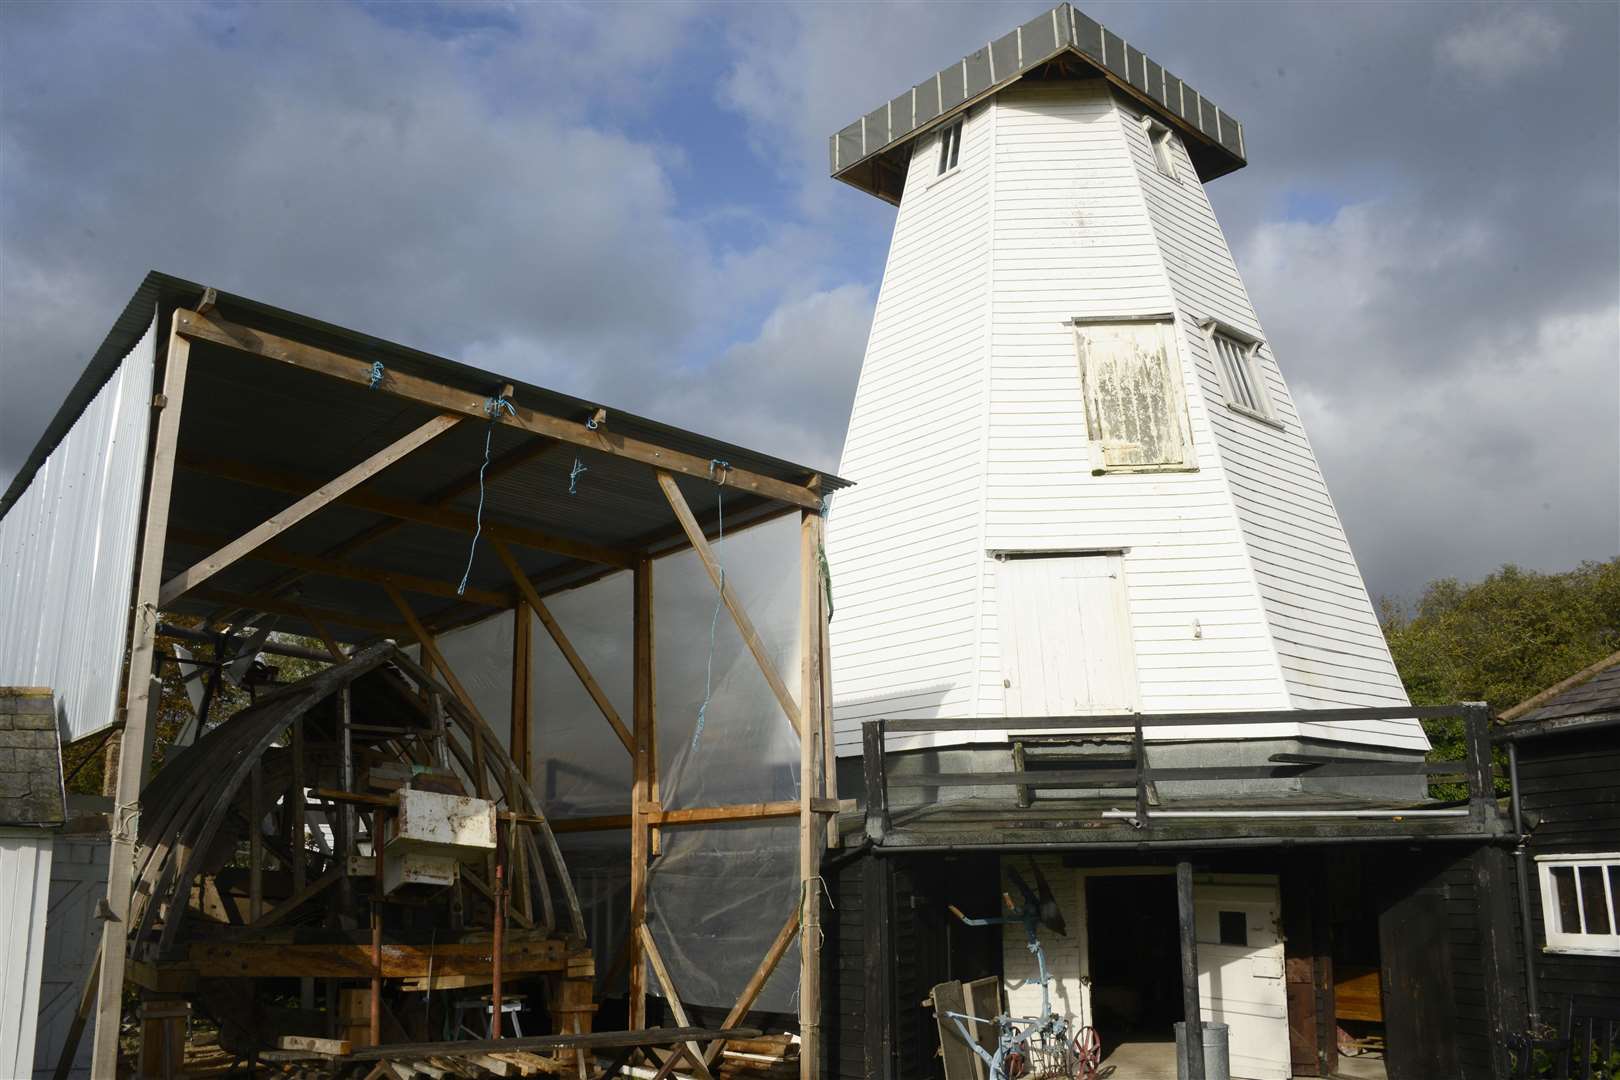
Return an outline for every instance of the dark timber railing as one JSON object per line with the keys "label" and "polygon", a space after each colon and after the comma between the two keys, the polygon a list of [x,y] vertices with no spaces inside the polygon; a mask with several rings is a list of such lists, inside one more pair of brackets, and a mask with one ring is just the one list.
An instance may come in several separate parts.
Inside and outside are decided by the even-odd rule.
{"label": "dark timber railing", "polygon": [[[1090,715],[1067,716],[872,720],[863,722],[863,759],[866,795],[865,829],[869,838],[879,845],[891,830],[889,788],[1007,786],[1030,791],[1041,788],[1135,788],[1135,825],[1145,827],[1150,823],[1149,786],[1152,782],[1267,779],[1299,777],[1328,778],[1416,775],[1465,777],[1468,791],[1468,816],[1483,827],[1496,812],[1491,750],[1489,709],[1484,703],[1461,703],[1448,706],[1321,709],[1247,712]],[[1438,762],[1364,760],[1305,753],[1271,755],[1266,765],[1149,768],[1143,733],[1151,727],[1252,726],[1286,723],[1330,723],[1400,719],[1460,718],[1464,724],[1465,752],[1463,760]],[[1021,768],[998,772],[923,772],[889,779],[884,760],[888,735],[964,731],[998,731],[1028,733],[1131,732],[1131,755],[1127,767],[1028,770]]]}

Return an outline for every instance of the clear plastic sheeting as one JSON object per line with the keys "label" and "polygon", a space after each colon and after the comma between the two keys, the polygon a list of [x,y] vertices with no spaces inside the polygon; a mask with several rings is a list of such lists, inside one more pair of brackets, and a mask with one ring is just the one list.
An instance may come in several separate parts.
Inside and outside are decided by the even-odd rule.
{"label": "clear plastic sheeting", "polygon": [[[696,554],[688,550],[656,561],[653,574],[659,798],[665,810],[796,799],[799,792],[799,740],[727,611],[715,615],[716,591]],[[648,920],[679,996],[685,1004],[730,1007],[798,902],[797,821],[773,820],[665,828],[649,875]],[[629,813],[633,770],[630,756],[539,622],[532,629],[531,713],[532,785],[553,820]],[[783,682],[800,697],[798,522],[792,515],[713,543],[729,586],[749,613]],[[627,571],[546,599],[546,604],[628,728],[633,725],[632,578]],[[616,831],[564,833],[560,838],[591,934],[600,979],[607,977],[625,937],[629,896],[629,835]],[[512,615],[505,613],[443,636],[438,646],[504,743],[509,738]],[[783,958],[755,1008],[790,1012],[795,1006],[797,948]],[[700,707],[705,719],[696,741]],[[662,991],[649,973],[649,988]]]}

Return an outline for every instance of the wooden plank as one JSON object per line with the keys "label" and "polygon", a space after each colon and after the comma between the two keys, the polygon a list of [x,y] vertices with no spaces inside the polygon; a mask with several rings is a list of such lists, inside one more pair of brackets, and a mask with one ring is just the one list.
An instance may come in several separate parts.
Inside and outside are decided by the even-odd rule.
{"label": "wooden plank", "polygon": [[106,894],[108,917],[101,921],[101,962],[95,1000],[92,1076],[113,1076],[117,1071],[135,843],[140,801],[147,763],[139,748],[145,747],[153,697],[155,637],[176,451],[190,350],[189,342],[178,334],[179,312],[171,328],[161,396],[163,405],[156,419],[146,490],[146,508],[132,600],[133,620],[125,688],[122,745],[131,751],[119,755],[114,788],[114,811],[110,823],[110,854]]}
{"label": "wooden plank", "polygon": [[1187,1048],[1187,1080],[1207,1080],[1203,1052],[1202,1023],[1198,984],[1197,938],[1194,906],[1192,870],[1190,862],[1181,859],[1176,865],[1176,878],[1185,1036]]}
{"label": "wooden plank", "polygon": [[862,722],[863,750],[863,769],[866,793],[865,834],[872,843],[881,844],[891,828],[888,806],[888,785],[884,760],[885,734],[886,720],[879,719]]}
{"label": "wooden plank", "polygon": [[[800,920],[800,910],[796,905],[773,942],[749,979],[722,1023],[721,1028],[729,1031],[742,1021],[757,999],[764,986],[776,969],[798,932]],[[713,1041],[705,1052],[705,1060],[712,1065],[723,1050],[728,1040],[724,1037]]]}
{"label": "wooden plank", "polygon": [[457,416],[437,416],[301,498],[166,582],[159,594],[159,606],[167,606],[191,589],[239,560],[252,551],[335,501],[346,493],[462,421]]}
{"label": "wooden plank", "polygon": [[204,585],[191,591],[190,598],[230,604],[238,608],[302,619],[316,620],[364,629],[381,636],[396,637],[406,636],[406,629],[403,625],[345,611],[310,607],[300,602],[256,593],[243,593],[222,589],[214,585]]}
{"label": "wooden plank", "polygon": [[862,970],[865,1020],[862,1052],[866,1076],[879,1080],[893,1080],[895,1073],[894,1033],[895,965],[893,930],[893,862],[887,858],[868,856],[862,860],[862,921],[863,937]]}
{"label": "wooden plank", "polygon": [[634,773],[631,804],[631,849],[629,935],[627,950],[629,990],[629,1024],[638,1028],[646,1024],[646,966],[641,933],[646,921],[646,898],[650,851],[650,828],[647,817],[652,797],[652,735],[656,702],[653,617],[653,569],[651,560],[643,559],[636,566],[633,583],[633,623]]}
{"label": "wooden plank", "polygon": [[263,832],[263,819],[265,815],[263,770],[261,759],[253,763],[249,776],[249,919],[255,923],[264,913],[263,884],[264,855]]}
{"label": "wooden plank", "polygon": [[564,1049],[611,1049],[673,1046],[690,1041],[705,1041],[724,1035],[751,1038],[763,1034],[759,1029],[738,1029],[729,1033],[710,1028],[661,1028],[504,1038],[499,1040],[461,1040],[445,1042],[392,1044],[372,1047],[357,1047],[349,1057],[352,1062],[385,1059],[454,1058],[469,1054],[524,1052]]}
{"label": "wooden plank", "polygon": [[722,599],[748,648],[796,733],[803,734],[800,710],[776,669],[764,644],[746,611],[724,580],[722,568],[674,478],[668,472],[659,471],[658,480],[671,506]]}
{"label": "wooden plank", "polygon": [[[176,332],[365,386],[373,384],[371,362],[195,313],[179,313]],[[632,460],[663,470],[701,478],[711,476],[711,460],[612,432],[610,419],[591,430],[585,423],[559,419],[513,402],[513,415],[497,414],[496,422],[573,445]],[[486,396],[389,369],[375,389],[441,409],[482,420],[489,419]],[[808,487],[745,470],[727,468],[727,485],[809,509],[819,509],[821,497]]]}
{"label": "wooden plank", "polygon": [[[220,940],[191,943],[187,957],[188,967],[199,977],[307,977],[370,979],[374,971],[371,943],[358,941],[310,943],[288,942],[238,942]],[[425,978],[431,969],[434,976],[489,975],[494,950],[491,942],[403,944],[384,941],[381,945],[381,968],[383,978]],[[521,940],[504,943],[503,970],[508,974],[561,971],[566,967],[566,944],[560,939]]]}
{"label": "wooden plank", "polygon": [[353,1048],[351,1040],[325,1038],[297,1035],[284,1035],[279,1038],[278,1043],[279,1048],[284,1050],[301,1051],[325,1055],[345,1056],[351,1053]]}
{"label": "wooden plank", "polygon": [[[405,591],[502,607],[511,605],[509,594],[468,586],[464,593],[458,593],[456,583],[387,570],[343,560],[303,554],[267,542],[247,554],[246,559],[301,569],[313,575],[380,584],[392,584]],[[219,534],[202,530],[175,528],[170,530],[171,541],[203,547],[217,547],[229,539]]]}
{"label": "wooden plank", "polygon": [[266,928],[277,924],[298,907],[340,880],[344,875],[346,866],[339,864],[311,883],[296,886],[293,894],[270,909],[254,917],[251,924],[254,929]]}
{"label": "wooden plank", "polygon": [[[649,927],[644,921],[639,927],[642,943],[652,970],[664,992],[666,1001],[678,1024],[683,1028],[692,1026]],[[685,1043],[690,1058],[701,1076],[714,1080],[695,1042]]]}
{"label": "wooden plank", "polygon": [[821,795],[822,752],[819,743],[821,736],[821,596],[819,558],[822,520],[818,512],[808,511],[801,516],[800,541],[801,617],[800,644],[801,654],[800,697],[806,722],[800,725],[800,767],[799,860],[803,933],[800,937],[799,1002],[801,1080],[821,1080],[821,944],[821,904],[825,886],[820,874],[826,834],[816,816],[814,803]]}
{"label": "wooden plank", "polygon": [[589,670],[573,645],[505,544],[498,540],[491,540],[491,547],[506,566],[523,598],[533,610],[580,682],[622,743],[630,753],[635,754],[634,737],[624,724],[605,692]]}
{"label": "wooden plank", "polygon": [[521,599],[513,608],[513,643],[511,659],[511,694],[509,740],[509,754],[520,773],[527,779],[531,773],[530,725],[532,661],[531,607]]}
{"label": "wooden plank", "polygon": [[[335,500],[338,504],[397,519],[467,535],[479,533],[479,524],[474,514],[432,506],[406,499],[398,499],[363,491],[350,491]],[[482,523],[482,535],[588,562],[623,568],[633,564],[633,555],[540,530],[491,521],[486,518]],[[295,494],[307,492],[314,478],[301,473],[266,468],[228,460],[181,455],[179,466],[190,471]]]}

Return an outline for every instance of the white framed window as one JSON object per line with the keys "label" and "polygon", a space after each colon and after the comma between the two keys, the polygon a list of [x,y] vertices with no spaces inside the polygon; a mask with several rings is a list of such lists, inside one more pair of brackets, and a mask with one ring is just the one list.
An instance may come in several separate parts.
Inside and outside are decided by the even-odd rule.
{"label": "white framed window", "polygon": [[1093,448],[1093,473],[1195,470],[1197,466],[1193,454],[1173,318],[1169,314],[1134,318],[1074,318],[1089,441]]}
{"label": "white framed window", "polygon": [[1620,852],[1569,855],[1540,855],[1536,857],[1539,876],[1547,951],[1612,955],[1620,955],[1620,862]]}
{"label": "white framed window", "polygon": [[1144,116],[1141,121],[1143,129],[1148,138],[1153,150],[1157,169],[1160,173],[1173,180],[1179,179],[1175,163],[1174,142],[1174,133],[1167,125],[1150,116]]}
{"label": "white framed window", "polygon": [[1271,406],[1258,356],[1261,340],[1212,318],[1204,320],[1201,326],[1207,337],[1227,405],[1234,411],[1279,428],[1283,427]]}
{"label": "white framed window", "polygon": [[957,168],[959,163],[963,125],[963,121],[959,119],[941,130],[939,138],[937,176],[942,176]]}

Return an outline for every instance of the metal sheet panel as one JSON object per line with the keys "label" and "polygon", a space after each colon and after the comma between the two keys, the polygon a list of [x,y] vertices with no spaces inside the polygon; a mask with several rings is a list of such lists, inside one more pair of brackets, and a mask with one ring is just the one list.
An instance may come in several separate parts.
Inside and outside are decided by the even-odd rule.
{"label": "metal sheet panel", "polygon": [[992,43],[990,47],[990,53],[993,72],[993,81],[998,82],[1011,77],[1021,71],[1019,40],[1019,32],[1015,30]]}
{"label": "metal sheet panel", "polygon": [[156,333],[150,326],[39,468],[26,489],[0,520],[0,684],[43,686],[55,689],[59,728],[65,740],[76,740],[106,727],[114,721],[127,628],[146,463]]}
{"label": "metal sheet panel", "polygon": [[6,974],[0,981],[0,1076],[23,1077],[32,1075],[42,970],[44,965],[46,918],[49,898],[52,837],[47,833],[0,833],[0,970]]}

